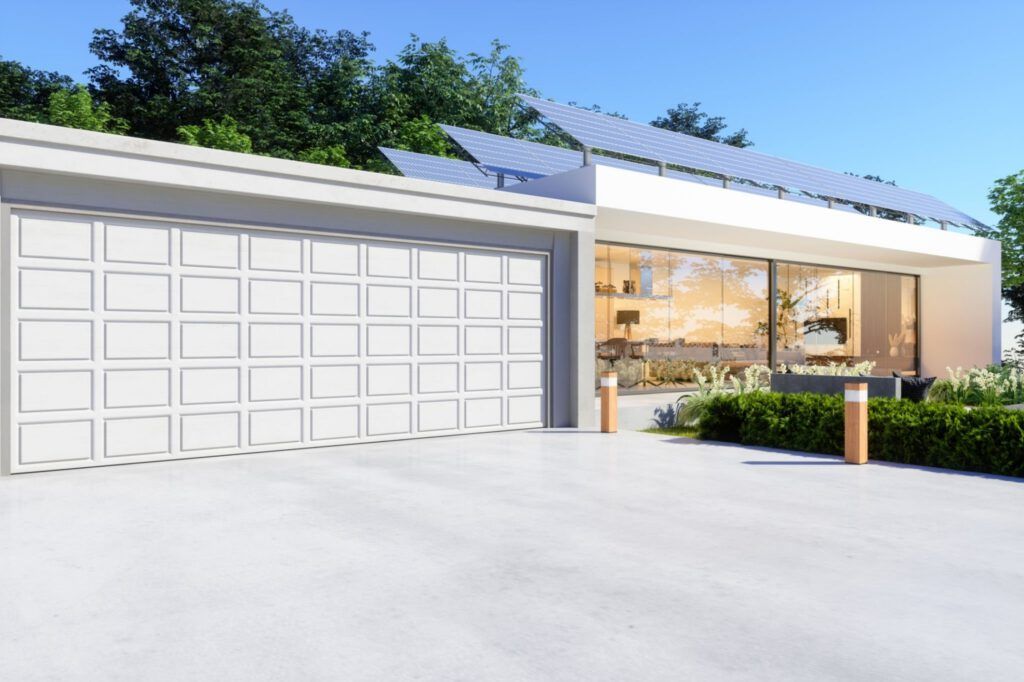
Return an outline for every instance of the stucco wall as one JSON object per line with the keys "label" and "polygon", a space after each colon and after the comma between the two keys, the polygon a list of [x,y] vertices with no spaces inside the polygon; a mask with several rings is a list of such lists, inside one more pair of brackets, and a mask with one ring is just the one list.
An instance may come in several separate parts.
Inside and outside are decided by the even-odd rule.
{"label": "stucco wall", "polygon": [[927,376],[946,377],[946,367],[982,366],[1000,360],[1000,330],[999,289],[995,284],[999,279],[999,269],[988,265],[974,265],[930,269],[921,275],[921,307],[920,316],[922,373]]}

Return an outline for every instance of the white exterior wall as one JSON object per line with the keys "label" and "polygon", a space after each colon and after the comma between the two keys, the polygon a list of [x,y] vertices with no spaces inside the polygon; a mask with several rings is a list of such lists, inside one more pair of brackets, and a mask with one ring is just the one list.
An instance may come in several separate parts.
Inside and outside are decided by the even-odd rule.
{"label": "white exterior wall", "polygon": [[[994,271],[990,265],[964,265],[929,269],[921,273],[921,305],[920,316],[922,373],[927,376],[946,377],[946,368],[981,366],[1000,360],[1001,332],[999,302],[1000,293],[998,265]],[[997,302],[994,310],[985,303],[993,299]]]}

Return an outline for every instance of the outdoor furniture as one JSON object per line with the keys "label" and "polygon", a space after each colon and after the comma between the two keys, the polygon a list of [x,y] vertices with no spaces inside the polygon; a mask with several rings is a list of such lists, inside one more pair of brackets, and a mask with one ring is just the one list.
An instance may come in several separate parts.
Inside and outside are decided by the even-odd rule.
{"label": "outdoor furniture", "polygon": [[936,379],[935,377],[905,377],[899,372],[892,370],[892,376],[900,381],[901,387],[901,398],[917,402],[925,401],[932,385]]}

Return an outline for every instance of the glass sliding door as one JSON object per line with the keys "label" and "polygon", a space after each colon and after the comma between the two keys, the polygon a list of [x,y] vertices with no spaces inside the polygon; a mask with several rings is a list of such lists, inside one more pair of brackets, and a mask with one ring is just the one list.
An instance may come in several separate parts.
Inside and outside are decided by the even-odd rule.
{"label": "glass sliding door", "polygon": [[789,364],[812,364],[876,362],[875,374],[888,374],[894,371],[911,374],[917,369],[917,277],[907,275],[778,262],[777,303],[777,361]]}

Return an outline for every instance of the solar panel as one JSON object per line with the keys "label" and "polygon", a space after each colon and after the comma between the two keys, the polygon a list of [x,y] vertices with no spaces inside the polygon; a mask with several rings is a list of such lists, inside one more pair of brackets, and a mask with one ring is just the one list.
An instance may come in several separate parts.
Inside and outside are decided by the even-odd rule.
{"label": "solar panel", "polygon": [[[532,178],[565,172],[583,166],[583,152],[447,125],[441,125],[442,129],[471,156],[479,163],[492,172],[527,178]],[[592,155],[592,162],[596,164],[650,174],[655,174],[659,171],[656,165],[638,163],[601,155]],[[702,184],[721,185],[720,180],[677,171],[669,171],[668,176]]]}
{"label": "solar panel", "polygon": [[381,147],[379,149],[398,170],[406,177],[446,182],[467,186],[494,189],[497,183],[496,178],[487,176],[471,162]]}
{"label": "solar panel", "polygon": [[634,156],[753,182],[902,212],[906,212],[956,224],[985,228],[982,223],[931,196],[885,184],[774,157],[756,152],[601,114],[520,94],[521,100],[585,146]]}

